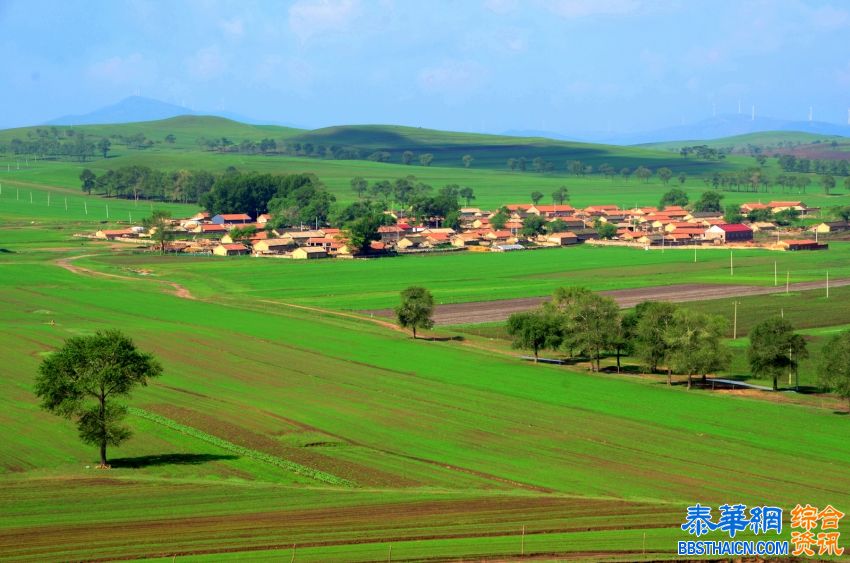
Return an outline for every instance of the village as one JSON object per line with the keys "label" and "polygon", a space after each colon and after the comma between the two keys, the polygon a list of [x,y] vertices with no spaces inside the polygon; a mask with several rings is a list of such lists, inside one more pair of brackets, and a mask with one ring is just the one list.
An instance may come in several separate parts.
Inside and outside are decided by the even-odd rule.
{"label": "village", "polygon": [[[187,218],[171,220],[171,228],[164,252],[222,256],[246,255],[295,259],[343,258],[450,251],[503,252],[567,246],[583,243],[621,245],[648,248],[666,248],[704,246],[732,246],[761,247],[774,250],[821,250],[829,247],[818,236],[850,231],[850,223],[843,221],[821,222],[806,229],[783,227],[772,221],[746,219],[757,212],[760,217],[790,211],[802,218],[813,216],[819,209],[807,207],[802,201],[772,201],[768,203],[744,203],[739,207],[743,222],[727,223],[722,212],[694,212],[680,206],[621,208],[615,205],[594,205],[579,209],[567,204],[555,205],[513,204],[502,207],[502,219],[495,220],[497,213],[473,207],[460,208],[460,229],[440,226],[442,218],[434,217],[422,224],[393,211],[386,211],[394,223],[379,227],[367,250],[351,248],[343,229],[322,226],[315,228],[270,228],[271,215],[262,213],[255,219],[244,213],[211,215],[204,211]],[[87,238],[150,245],[152,232],[139,225],[121,229],[100,230]]]}

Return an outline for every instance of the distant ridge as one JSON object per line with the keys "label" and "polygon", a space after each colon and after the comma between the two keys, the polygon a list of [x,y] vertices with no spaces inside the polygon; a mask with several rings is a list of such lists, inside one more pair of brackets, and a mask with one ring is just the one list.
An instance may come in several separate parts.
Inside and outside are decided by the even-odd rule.
{"label": "distant ridge", "polygon": [[249,118],[232,112],[222,111],[196,111],[186,107],[150,98],[139,96],[130,96],[114,104],[103,107],[86,114],[76,115],[67,115],[48,121],[45,125],[79,125],[118,124],[156,121],[184,115],[210,115],[224,118],[250,125],[280,125],[288,127],[297,127],[289,123],[283,123]]}
{"label": "distant ridge", "polygon": [[131,96],[111,105],[100,108],[90,113],[79,115],[69,115],[60,117],[47,122],[48,125],[75,125],[114,124],[161,120],[182,115],[198,115],[192,110],[185,107],[149,98],[138,96]]}
{"label": "distant ridge", "polygon": [[577,134],[573,137],[586,141],[622,145],[632,145],[692,140],[711,140],[754,133],[778,131],[808,133],[821,135],[850,137],[850,125],[845,125],[816,121],[796,121],[757,116],[753,120],[751,114],[727,114],[710,118],[694,123],[664,128],[650,131],[626,134],[598,133]]}

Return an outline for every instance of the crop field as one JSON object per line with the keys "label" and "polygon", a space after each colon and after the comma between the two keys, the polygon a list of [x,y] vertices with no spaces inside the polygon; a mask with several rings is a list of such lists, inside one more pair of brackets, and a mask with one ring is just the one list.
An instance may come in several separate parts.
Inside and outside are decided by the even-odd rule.
{"label": "crop field", "polygon": [[831,279],[850,278],[850,244],[834,242],[827,252],[792,253],[761,250],[733,250],[733,275],[729,275],[730,250],[699,249],[694,263],[694,251],[686,249],[644,251],[636,248],[580,246],[513,253],[451,253],[433,256],[407,256],[373,261],[351,260],[322,261],[315,263],[245,257],[225,260],[202,257],[160,257],[148,255],[102,255],[76,261],[79,265],[118,274],[141,268],[150,270],[153,276],[185,284],[200,296],[278,300],[327,308],[358,310],[394,307],[401,289],[414,284],[429,287],[438,303],[457,303],[550,295],[557,286],[582,285],[598,290],[694,283],[773,286],[776,267],[778,283],[825,280],[827,269]]}
{"label": "crop field", "polygon": [[[0,356],[10,359],[0,380],[0,422],[6,431],[0,454],[0,556],[5,560],[173,557],[212,561],[249,555],[306,560],[353,560],[535,556],[598,557],[626,560],[672,558],[685,508],[695,500],[716,505],[725,502],[846,505],[850,501],[846,420],[829,409],[665,386],[653,380],[587,374],[575,369],[519,363],[514,353],[482,345],[478,339],[415,341],[385,322],[338,311],[394,304],[399,289],[414,282],[432,287],[439,299],[468,300],[547,293],[559,284],[586,283],[599,288],[682,281],[686,264],[694,281],[728,282],[728,253],[703,251],[694,266],[692,253],[582,248],[500,255],[457,255],[299,264],[286,261],[186,259],[105,252],[102,243],[69,241],[68,232],[51,224],[28,225],[16,215],[0,232],[0,336]],[[39,360],[65,338],[111,327],[122,329],[164,363],[165,375],[132,396],[130,418],[136,436],[111,454],[113,470],[94,470],[95,450],[80,443],[71,424],[39,409],[31,387]],[[741,252],[736,258],[735,283],[770,284],[774,258],[801,280],[827,267],[839,277],[848,249],[838,243],[826,253],[805,254]],[[195,299],[181,298],[159,280],[182,283]],[[154,276],[135,275],[138,268],[152,269]],[[847,291],[836,289],[836,304]],[[837,325],[838,312],[825,321]]]}

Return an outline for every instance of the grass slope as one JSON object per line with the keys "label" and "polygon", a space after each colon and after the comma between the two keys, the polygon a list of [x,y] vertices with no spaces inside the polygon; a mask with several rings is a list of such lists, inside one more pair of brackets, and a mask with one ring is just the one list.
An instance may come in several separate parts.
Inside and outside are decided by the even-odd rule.
{"label": "grass slope", "polygon": [[842,144],[847,143],[850,139],[839,135],[826,135],[797,131],[769,131],[765,132],[758,132],[732,136],[709,140],[693,140],[673,141],[654,143],[645,143],[636,146],[641,148],[670,151],[676,151],[685,146],[704,145],[714,148],[730,148],[734,150],[742,150],[751,146],[766,147],[776,147],[779,143],[810,144],[815,142],[828,143],[835,141]]}

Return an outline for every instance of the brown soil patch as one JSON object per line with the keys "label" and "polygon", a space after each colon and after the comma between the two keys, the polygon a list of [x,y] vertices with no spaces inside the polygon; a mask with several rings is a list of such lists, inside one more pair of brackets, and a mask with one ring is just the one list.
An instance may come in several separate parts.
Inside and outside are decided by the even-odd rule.
{"label": "brown soil patch", "polygon": [[[648,300],[678,302],[700,301],[733,297],[763,295],[784,292],[786,287],[733,285],[729,284],[683,284],[604,291],[598,293],[614,298],[622,308],[629,308]],[[436,325],[471,324],[506,320],[511,314],[532,309],[549,299],[548,297],[533,297],[504,300],[485,301],[440,305],[436,306],[433,318]],[[790,283],[789,291],[805,291],[824,287],[824,281]],[[394,314],[392,309],[363,310],[361,313],[387,318],[391,318]],[[830,287],[838,287],[850,285],[850,278],[830,281]]]}

